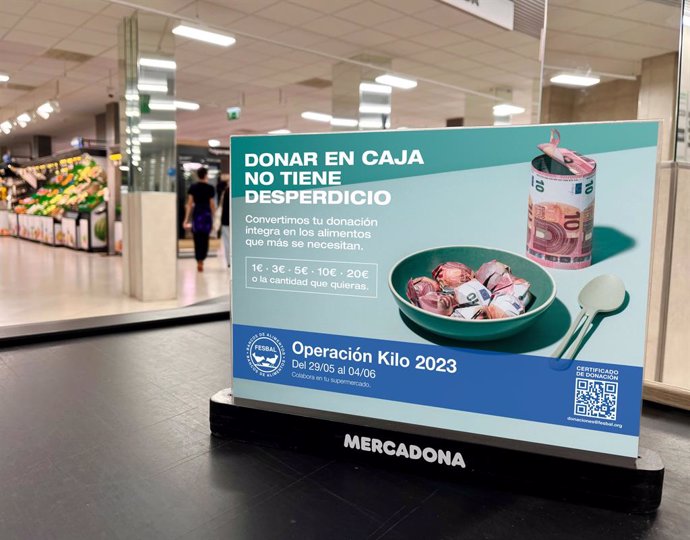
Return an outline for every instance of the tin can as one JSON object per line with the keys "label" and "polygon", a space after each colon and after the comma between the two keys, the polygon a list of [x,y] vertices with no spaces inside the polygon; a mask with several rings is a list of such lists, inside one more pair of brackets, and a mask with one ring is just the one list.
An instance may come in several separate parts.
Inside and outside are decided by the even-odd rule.
{"label": "tin can", "polygon": [[[533,159],[531,163],[531,181],[528,204],[527,257],[543,266],[560,269],[580,269],[592,265],[592,254],[595,196],[596,162],[566,149],[557,149],[554,153],[559,159],[545,153]],[[541,149],[552,150],[557,147],[552,138],[552,145],[540,145]],[[577,157],[577,165],[570,167],[573,156]]]}

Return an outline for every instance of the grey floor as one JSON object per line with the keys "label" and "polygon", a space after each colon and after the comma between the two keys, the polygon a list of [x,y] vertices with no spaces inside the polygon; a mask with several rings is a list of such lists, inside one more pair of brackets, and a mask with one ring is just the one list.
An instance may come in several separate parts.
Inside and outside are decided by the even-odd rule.
{"label": "grey floor", "polygon": [[208,397],[228,384],[229,322],[221,322],[66,341],[29,347],[0,350],[0,540],[83,539],[111,538],[132,539],[358,539],[362,538],[409,539],[619,538],[680,539],[690,537],[690,415],[658,407],[645,408],[643,444],[659,451],[667,466],[664,501],[656,516],[634,516],[507,493],[486,490],[309,456],[212,439],[208,430]]}

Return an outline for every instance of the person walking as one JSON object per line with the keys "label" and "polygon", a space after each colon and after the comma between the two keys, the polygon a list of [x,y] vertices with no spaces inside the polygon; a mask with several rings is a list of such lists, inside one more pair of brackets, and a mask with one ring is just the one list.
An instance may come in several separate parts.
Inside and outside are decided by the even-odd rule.
{"label": "person walking", "polygon": [[223,243],[224,251],[228,270],[231,266],[230,237],[230,202],[231,196],[229,183],[225,183],[225,188],[222,193],[219,203],[222,207],[221,224],[221,236]]}
{"label": "person walking", "polygon": [[205,260],[208,254],[210,234],[213,226],[213,215],[215,211],[215,188],[208,183],[208,170],[204,167],[200,167],[196,172],[198,180],[189,187],[184,224],[185,229],[191,229],[193,234],[195,256],[198,272],[203,272]]}

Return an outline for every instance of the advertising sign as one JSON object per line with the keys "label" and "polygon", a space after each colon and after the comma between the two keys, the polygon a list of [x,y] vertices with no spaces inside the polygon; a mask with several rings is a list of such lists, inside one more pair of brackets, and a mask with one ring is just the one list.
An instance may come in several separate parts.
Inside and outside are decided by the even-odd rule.
{"label": "advertising sign", "polygon": [[441,0],[445,3],[462,10],[493,23],[506,29],[512,31],[514,27],[514,2],[511,0]]}
{"label": "advertising sign", "polygon": [[233,394],[239,404],[334,414],[399,423],[462,438],[469,434],[583,451],[637,457],[638,445],[657,155],[658,122],[629,122],[543,126],[233,137],[231,143],[233,258]]}

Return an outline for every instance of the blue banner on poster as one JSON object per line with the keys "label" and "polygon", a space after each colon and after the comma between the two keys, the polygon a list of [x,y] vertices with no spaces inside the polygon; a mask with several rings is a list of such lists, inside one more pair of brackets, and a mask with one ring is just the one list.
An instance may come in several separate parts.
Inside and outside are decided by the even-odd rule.
{"label": "blue banner on poster", "polygon": [[636,436],[639,432],[642,369],[638,367],[509,354],[371,339],[239,325],[234,325],[233,334],[234,376],[241,378],[415,404]]}

